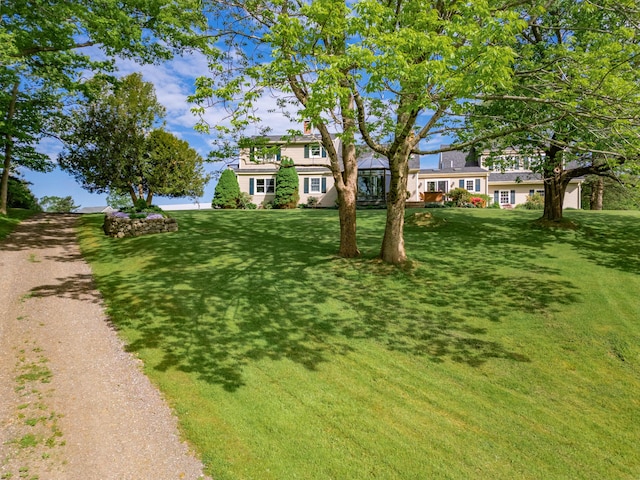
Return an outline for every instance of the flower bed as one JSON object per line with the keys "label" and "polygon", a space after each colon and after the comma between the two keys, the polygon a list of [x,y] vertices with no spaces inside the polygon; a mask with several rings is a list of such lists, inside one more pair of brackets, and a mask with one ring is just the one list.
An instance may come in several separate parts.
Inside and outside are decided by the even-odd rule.
{"label": "flower bed", "polygon": [[164,217],[163,215],[156,213],[152,213],[143,218],[135,218],[137,215],[131,215],[131,219],[129,214],[121,212],[114,212],[116,213],[106,215],[103,227],[105,234],[109,236],[118,238],[131,237],[149,234],[160,233],[173,232],[178,230],[178,225],[176,219]]}

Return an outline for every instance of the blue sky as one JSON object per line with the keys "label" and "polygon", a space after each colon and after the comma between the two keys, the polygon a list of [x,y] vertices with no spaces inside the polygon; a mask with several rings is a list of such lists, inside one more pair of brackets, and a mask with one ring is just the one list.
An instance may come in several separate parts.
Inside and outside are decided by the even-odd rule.
{"label": "blue sky", "polygon": [[[190,112],[190,106],[185,99],[194,92],[194,79],[208,71],[206,59],[202,55],[195,53],[190,55],[176,58],[160,65],[140,65],[131,61],[118,61],[119,75],[124,76],[134,72],[141,72],[145,81],[152,82],[155,86],[157,98],[166,108],[166,129],[187,142],[205,158],[211,149],[211,137],[193,130],[198,119]],[[36,197],[51,196],[65,197],[71,195],[76,205],[84,207],[106,205],[106,195],[89,193],[78,184],[73,177],[57,168],[52,172],[43,173],[21,170],[22,177],[33,184],[29,186]],[[259,113],[265,125],[269,125],[273,134],[285,133],[290,128],[302,129],[300,125],[295,125],[277,111],[275,98],[265,96],[259,106]],[[207,110],[205,119],[212,125],[225,122],[226,113],[220,109],[212,108]],[[39,148],[54,160],[61,146],[56,140],[47,140]],[[215,179],[205,187],[204,195],[197,200],[200,202],[211,202],[215,187]],[[174,199],[155,197],[154,203],[161,205],[192,202],[189,198]],[[422,157],[422,168],[433,168],[438,164],[433,155],[431,158]],[[225,167],[220,163],[208,163],[206,169],[210,172],[215,172]],[[441,141],[437,139],[429,144],[437,147]]]}

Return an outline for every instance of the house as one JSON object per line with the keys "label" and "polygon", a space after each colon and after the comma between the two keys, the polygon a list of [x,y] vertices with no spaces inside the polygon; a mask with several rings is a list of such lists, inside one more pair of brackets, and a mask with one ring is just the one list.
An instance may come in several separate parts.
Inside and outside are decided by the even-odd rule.
{"label": "house", "polygon": [[[541,174],[532,172],[531,165],[534,160],[532,156],[520,153],[515,149],[509,149],[498,156],[492,156],[491,151],[475,152],[450,151],[440,153],[438,169],[420,169],[419,174],[419,183],[420,197],[426,202],[438,202],[443,200],[445,195],[454,188],[464,188],[473,193],[488,195],[492,201],[504,208],[510,208],[525,203],[528,197],[536,193],[544,195],[544,183]],[[565,194],[563,208],[581,208],[581,192],[582,178],[571,179]],[[494,158],[498,162],[488,162],[490,157]]]}
{"label": "house", "polygon": [[[235,170],[241,191],[248,193],[259,207],[263,207],[273,201],[277,187],[275,176],[278,170],[281,159],[286,157],[292,160],[298,174],[300,203],[306,204],[312,196],[317,200],[317,207],[332,207],[336,205],[337,195],[328,155],[318,135],[305,128],[304,135],[285,139],[279,135],[254,137],[250,138],[240,150],[239,160]],[[390,172],[387,159],[366,149],[358,157],[358,203],[362,205],[385,204],[390,182]],[[419,169],[419,156],[412,156],[410,163],[408,194],[408,201],[419,201],[418,175]],[[341,153],[341,141],[335,134],[332,139],[337,152]],[[342,158],[338,159],[342,166]]]}

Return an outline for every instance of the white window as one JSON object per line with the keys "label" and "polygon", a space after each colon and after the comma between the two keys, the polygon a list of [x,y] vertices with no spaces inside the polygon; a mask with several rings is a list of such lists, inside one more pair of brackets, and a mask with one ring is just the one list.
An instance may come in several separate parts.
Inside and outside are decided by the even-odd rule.
{"label": "white window", "polygon": [[434,181],[428,181],[427,184],[427,192],[435,192],[436,190],[436,182]]}
{"label": "white window", "polygon": [[500,203],[501,204],[509,204],[510,202],[510,191],[500,191],[499,195]]}
{"label": "white window", "polygon": [[309,147],[309,154],[310,158],[321,158],[322,156],[322,148],[320,144],[311,144]]}
{"label": "white window", "polygon": [[466,180],[466,190],[471,191],[471,192],[475,191],[475,187],[474,189],[475,184],[474,180]]}
{"label": "white window", "polygon": [[256,179],[256,193],[260,194],[275,193],[275,179]]}
{"label": "white window", "polygon": [[309,192],[312,193],[321,193],[321,179],[318,177],[313,177],[309,179]]}

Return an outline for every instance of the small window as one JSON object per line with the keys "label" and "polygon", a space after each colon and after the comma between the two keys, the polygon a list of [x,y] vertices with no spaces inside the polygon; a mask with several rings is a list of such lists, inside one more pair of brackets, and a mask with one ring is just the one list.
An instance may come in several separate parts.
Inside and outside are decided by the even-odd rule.
{"label": "small window", "polygon": [[508,191],[500,191],[500,204],[509,204],[510,202],[510,192]]}
{"label": "small window", "polygon": [[473,180],[466,180],[466,190],[471,191],[471,192],[475,191],[475,181]]}
{"label": "small window", "polygon": [[317,177],[314,177],[310,178],[310,193],[321,193],[321,179]]}
{"label": "small window", "polygon": [[428,181],[427,184],[427,191],[430,192],[435,192],[436,190],[436,182],[434,181]]}
{"label": "small window", "polygon": [[260,193],[264,194],[273,193],[275,192],[275,179],[256,179],[256,193],[260,194]]}

